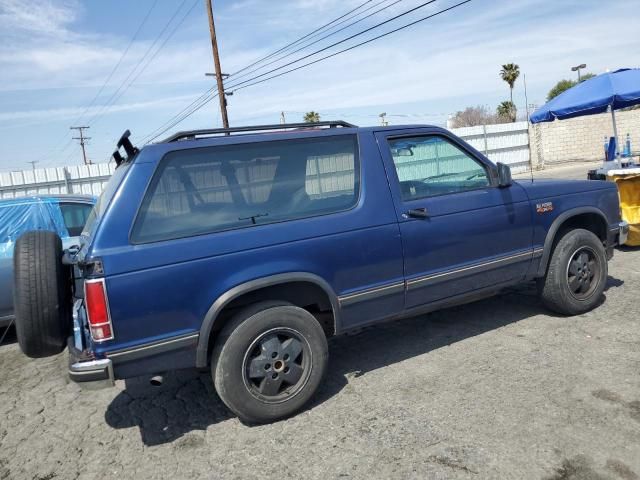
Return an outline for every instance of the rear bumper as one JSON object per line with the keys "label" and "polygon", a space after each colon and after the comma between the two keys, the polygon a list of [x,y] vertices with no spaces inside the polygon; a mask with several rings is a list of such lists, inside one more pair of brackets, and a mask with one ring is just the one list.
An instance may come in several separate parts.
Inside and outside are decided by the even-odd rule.
{"label": "rear bumper", "polygon": [[112,361],[109,359],[84,359],[82,353],[76,348],[70,338],[69,345],[69,376],[71,380],[85,387],[96,388],[108,387],[114,385],[114,377]]}
{"label": "rear bumper", "polygon": [[626,221],[622,221],[619,223],[618,230],[618,236],[617,243],[618,245],[622,245],[626,243],[628,238],[629,230],[629,225]]}
{"label": "rear bumper", "polygon": [[629,224],[625,221],[621,221],[614,226],[612,224],[610,227],[606,247],[607,258],[610,260],[613,256],[614,248],[617,246],[625,244],[627,240],[629,232]]}

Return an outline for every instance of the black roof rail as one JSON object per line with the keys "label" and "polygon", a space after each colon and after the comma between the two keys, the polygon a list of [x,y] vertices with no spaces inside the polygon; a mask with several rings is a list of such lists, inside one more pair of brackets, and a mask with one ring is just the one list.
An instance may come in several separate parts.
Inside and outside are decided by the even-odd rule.
{"label": "black roof rail", "polygon": [[357,126],[341,120],[335,121],[325,121],[309,123],[272,124],[268,125],[247,126],[227,128],[209,129],[194,130],[177,132],[173,135],[161,141],[160,143],[167,143],[185,139],[194,139],[199,136],[206,136],[248,132],[255,132],[276,130],[299,129],[307,129],[321,127],[326,127],[333,128],[337,127],[350,128],[356,128]]}

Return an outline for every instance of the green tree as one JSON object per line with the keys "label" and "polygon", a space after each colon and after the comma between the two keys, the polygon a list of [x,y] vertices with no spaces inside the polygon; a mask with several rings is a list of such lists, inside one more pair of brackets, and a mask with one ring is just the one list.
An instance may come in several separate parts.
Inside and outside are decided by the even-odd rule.
{"label": "green tree", "polygon": [[305,123],[316,123],[320,122],[320,114],[314,111],[310,111],[306,113],[305,114],[303,118],[303,119]]}
{"label": "green tree", "polygon": [[499,104],[497,108],[496,113],[498,117],[515,123],[517,111],[515,104],[511,101],[504,101]]}
{"label": "green tree", "polygon": [[[565,91],[573,87],[579,83],[577,81],[564,79],[558,82],[549,92],[547,96],[547,101],[549,101]],[[587,73],[581,77],[580,83],[592,78],[597,75],[591,73]]]}
{"label": "green tree", "polygon": [[501,78],[509,85],[510,89],[510,100],[513,104],[513,90],[515,83],[518,78],[520,74],[519,66],[517,64],[509,63],[502,66],[500,73]]}

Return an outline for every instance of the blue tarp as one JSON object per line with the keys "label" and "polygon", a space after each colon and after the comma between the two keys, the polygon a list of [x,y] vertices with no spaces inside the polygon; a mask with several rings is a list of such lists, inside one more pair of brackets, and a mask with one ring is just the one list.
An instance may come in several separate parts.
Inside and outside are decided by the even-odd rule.
{"label": "blue tarp", "polygon": [[47,230],[56,232],[62,239],[69,236],[58,204],[58,200],[54,198],[33,198],[27,197],[13,200],[0,202],[0,258],[12,257],[15,242],[19,236],[27,231],[36,230]]}
{"label": "blue tarp", "polygon": [[534,112],[530,117],[531,123],[548,122],[556,119],[564,119],[606,112],[610,106],[614,110],[640,104],[640,69],[621,69],[614,72],[608,72],[585,81],[565,91]]}

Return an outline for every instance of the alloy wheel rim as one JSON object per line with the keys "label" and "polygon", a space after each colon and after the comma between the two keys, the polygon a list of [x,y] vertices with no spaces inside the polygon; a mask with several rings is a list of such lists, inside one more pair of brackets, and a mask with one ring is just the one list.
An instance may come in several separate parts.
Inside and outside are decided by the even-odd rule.
{"label": "alloy wheel rim", "polygon": [[308,343],[300,333],[290,328],[276,328],[263,333],[252,342],[245,352],[242,369],[244,385],[252,396],[265,403],[279,403],[289,400],[300,392],[306,384],[309,378],[311,370],[311,350]]}
{"label": "alloy wheel rim", "polygon": [[596,290],[600,282],[600,264],[596,252],[590,247],[579,247],[570,258],[567,267],[567,284],[571,295],[576,299],[582,301],[591,297]]}

